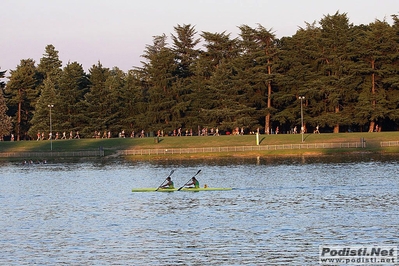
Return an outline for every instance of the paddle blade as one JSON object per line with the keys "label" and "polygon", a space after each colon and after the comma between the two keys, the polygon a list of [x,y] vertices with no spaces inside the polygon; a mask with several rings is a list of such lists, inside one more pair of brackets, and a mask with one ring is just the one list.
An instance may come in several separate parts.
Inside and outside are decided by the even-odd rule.
{"label": "paddle blade", "polygon": [[167,178],[171,176],[174,172],[175,170],[174,169],[172,170],[171,171],[168,177],[164,180],[160,186],[158,186],[158,188],[154,191],[158,191],[161,186],[163,185]]}

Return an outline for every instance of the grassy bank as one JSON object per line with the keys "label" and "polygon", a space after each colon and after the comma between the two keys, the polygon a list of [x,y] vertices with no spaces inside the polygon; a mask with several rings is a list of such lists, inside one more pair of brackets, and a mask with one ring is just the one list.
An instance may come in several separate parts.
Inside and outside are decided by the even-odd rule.
{"label": "grassy bank", "polygon": [[[157,139],[152,137],[146,138],[125,138],[103,139],[84,139],[62,140],[54,140],[34,141],[0,142],[0,153],[11,152],[49,152],[52,145],[52,151],[63,152],[94,150],[103,149],[106,156],[115,155],[120,150],[145,149],[195,148],[210,147],[245,146],[256,146],[256,136],[252,135],[236,136],[224,136],[190,137],[164,137]],[[358,149],[351,148],[347,149],[311,149],[289,150],[257,151],[235,153],[205,154],[196,154],[184,157],[192,158],[196,157],[241,156],[294,155],[343,153],[352,152],[395,153],[399,153],[399,147],[380,147],[380,142],[385,141],[394,141],[399,140],[399,132],[381,132],[379,133],[366,133],[312,134],[304,134],[304,143],[335,143],[358,142],[363,138],[366,142],[366,148]],[[280,134],[278,135],[260,135],[259,139],[260,145],[298,144],[303,142],[301,134]],[[145,159],[149,156],[134,156],[135,159]],[[151,158],[162,158],[162,156],[151,156]]]}

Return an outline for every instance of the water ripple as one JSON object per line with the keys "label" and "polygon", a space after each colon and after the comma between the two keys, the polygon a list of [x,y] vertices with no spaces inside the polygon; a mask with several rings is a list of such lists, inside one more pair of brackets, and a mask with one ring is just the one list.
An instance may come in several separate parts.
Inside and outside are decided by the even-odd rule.
{"label": "water ripple", "polygon": [[[395,160],[381,161],[377,160],[334,162],[284,161],[275,163],[257,161],[248,163],[230,164],[205,163],[184,165],[178,162],[170,162],[166,165],[150,163],[76,164],[61,164],[27,168],[10,164],[2,165],[0,200],[2,206],[0,248],[0,264],[7,265],[316,265],[318,260],[318,247],[323,244],[362,245],[381,245],[396,244],[399,237],[398,173],[398,165]],[[199,167],[203,170],[198,177],[202,183],[216,187],[231,186],[236,189],[229,191],[189,193],[130,193],[131,187],[157,187],[172,169],[179,169],[172,175],[176,184],[183,184]]]}

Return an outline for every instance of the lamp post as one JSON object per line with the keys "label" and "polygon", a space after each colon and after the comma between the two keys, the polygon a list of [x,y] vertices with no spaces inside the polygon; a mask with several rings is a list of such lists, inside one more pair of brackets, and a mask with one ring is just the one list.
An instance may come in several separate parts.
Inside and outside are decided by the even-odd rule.
{"label": "lamp post", "polygon": [[300,101],[301,105],[301,128],[302,142],[304,142],[304,129],[303,114],[303,100],[306,98],[303,96],[299,96]]}
{"label": "lamp post", "polygon": [[53,138],[52,133],[52,123],[51,114],[51,110],[54,106],[55,105],[52,104],[48,105],[50,112],[50,138],[51,150],[52,152],[52,136]]}

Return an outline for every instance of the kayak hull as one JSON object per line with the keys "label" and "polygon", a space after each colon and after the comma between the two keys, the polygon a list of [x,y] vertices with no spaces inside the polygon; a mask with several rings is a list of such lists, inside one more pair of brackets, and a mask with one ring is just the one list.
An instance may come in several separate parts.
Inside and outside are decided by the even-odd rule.
{"label": "kayak hull", "polygon": [[[208,187],[206,188],[183,188],[179,191],[190,192],[209,191],[228,191],[233,189],[231,188],[216,188]],[[164,189],[160,188],[157,191],[157,188],[136,188],[132,189],[132,192],[173,192],[178,191],[178,188],[171,189],[167,188]]]}

